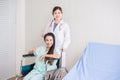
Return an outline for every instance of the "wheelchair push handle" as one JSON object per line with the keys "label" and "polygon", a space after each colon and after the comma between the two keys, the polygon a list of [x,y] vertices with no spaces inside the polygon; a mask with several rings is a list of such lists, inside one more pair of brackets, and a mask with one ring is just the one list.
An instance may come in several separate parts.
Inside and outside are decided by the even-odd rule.
{"label": "wheelchair push handle", "polygon": [[34,54],[23,54],[25,55],[21,55],[24,57],[34,57]]}

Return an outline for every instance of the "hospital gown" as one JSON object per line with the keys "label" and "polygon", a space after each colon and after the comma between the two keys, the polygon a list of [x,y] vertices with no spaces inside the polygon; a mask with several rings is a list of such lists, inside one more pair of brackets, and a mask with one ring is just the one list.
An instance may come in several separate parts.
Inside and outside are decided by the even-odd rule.
{"label": "hospital gown", "polygon": [[[34,54],[36,58],[35,65],[32,71],[25,76],[24,79],[25,80],[45,80],[46,67],[45,60],[44,58],[44,60],[40,60],[40,56],[48,53],[46,51],[46,46],[42,46],[37,48],[35,53]],[[47,67],[47,71],[53,70],[57,68],[56,63],[57,63],[57,59],[56,61],[55,59],[52,66],[48,64]],[[54,51],[55,54],[60,54],[60,53],[56,48]]]}

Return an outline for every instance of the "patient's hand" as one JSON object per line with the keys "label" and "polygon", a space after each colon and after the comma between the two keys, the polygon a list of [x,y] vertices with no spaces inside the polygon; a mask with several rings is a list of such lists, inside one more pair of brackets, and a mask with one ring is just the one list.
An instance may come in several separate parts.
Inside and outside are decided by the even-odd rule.
{"label": "patient's hand", "polygon": [[36,48],[34,48],[27,53],[32,54],[36,52]]}
{"label": "patient's hand", "polygon": [[40,56],[40,60],[43,60],[45,57],[45,55],[41,55],[43,56]]}

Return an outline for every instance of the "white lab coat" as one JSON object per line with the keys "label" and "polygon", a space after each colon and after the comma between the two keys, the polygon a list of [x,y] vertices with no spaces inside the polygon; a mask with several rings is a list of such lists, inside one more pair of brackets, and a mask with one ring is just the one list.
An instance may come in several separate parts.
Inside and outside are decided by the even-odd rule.
{"label": "white lab coat", "polygon": [[[45,33],[52,32],[55,36],[55,47],[61,50],[63,48],[67,49],[67,48],[69,45],[71,41],[70,36],[70,30],[68,24],[66,23],[62,20],[60,22],[56,27],[54,31],[53,32],[54,24],[54,20],[50,21],[52,22],[49,22],[45,30]],[[63,59],[62,63],[63,65],[61,66],[65,67],[65,61],[64,56],[65,58],[65,53],[61,55],[63,55],[62,58],[63,58],[62,61]]]}
{"label": "white lab coat", "polygon": [[46,33],[50,32],[54,33],[56,42],[55,44],[57,45],[54,45],[58,48],[62,49],[63,46],[65,48],[65,50],[68,46],[71,40],[70,39],[70,32],[68,24],[66,23],[62,20],[60,22],[57,26],[55,30],[53,32],[54,24],[54,20],[52,20],[47,26],[45,32]]}

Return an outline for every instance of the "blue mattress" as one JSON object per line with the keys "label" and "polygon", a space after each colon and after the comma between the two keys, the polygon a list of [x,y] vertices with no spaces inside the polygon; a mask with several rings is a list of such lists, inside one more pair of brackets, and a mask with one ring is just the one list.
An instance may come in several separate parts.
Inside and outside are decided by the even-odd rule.
{"label": "blue mattress", "polygon": [[69,72],[63,79],[64,80],[120,80],[120,45],[112,45],[108,44],[94,43],[89,43],[84,52],[82,56],[73,67]]}

